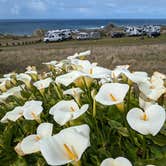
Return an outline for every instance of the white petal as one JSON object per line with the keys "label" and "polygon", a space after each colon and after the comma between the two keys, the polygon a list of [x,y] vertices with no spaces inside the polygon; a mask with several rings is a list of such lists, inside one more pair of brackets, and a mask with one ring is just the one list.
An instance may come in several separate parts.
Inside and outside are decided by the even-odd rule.
{"label": "white petal", "polygon": [[152,105],[145,110],[146,113],[149,119],[149,129],[150,133],[154,136],[158,133],[164,124],[166,119],[166,116],[165,109],[157,104],[153,104],[155,105]]}
{"label": "white petal", "polygon": [[55,112],[53,119],[54,117],[54,119],[58,124],[62,126],[63,125],[65,124],[72,119],[72,114],[70,112],[66,112],[56,111],[56,114]]}
{"label": "white petal", "polygon": [[89,106],[90,105],[86,104],[84,105],[77,111],[73,112],[73,115],[72,120],[76,119],[83,114],[88,110]]}
{"label": "white petal", "polygon": [[15,121],[20,118],[23,114],[23,112],[22,107],[15,107],[14,110],[11,111],[6,113],[6,114],[1,120],[2,123],[5,123],[9,121],[7,120]]}
{"label": "white petal", "polygon": [[36,117],[40,115],[43,110],[42,103],[41,101],[36,101],[32,100],[27,102],[26,102],[23,107],[24,113],[23,111],[23,116],[26,118],[24,119],[33,120],[35,119],[34,114]]}
{"label": "white petal", "polygon": [[37,139],[37,135],[30,135],[28,136],[22,140],[21,144],[21,148],[24,154],[29,154],[34,153],[40,151],[39,144],[39,140]]}
{"label": "white petal", "polygon": [[53,124],[49,123],[43,123],[39,125],[37,129],[37,134],[40,135],[41,138],[47,137],[52,135],[53,128]]}
{"label": "white petal", "polygon": [[84,75],[84,74],[78,71],[72,71],[72,72],[62,75],[61,75],[57,77],[56,76],[56,81],[54,82],[62,84],[65,86],[67,86],[74,82],[76,79]]}
{"label": "white petal", "polygon": [[127,120],[131,128],[144,135],[150,134],[149,130],[149,126],[148,121],[141,120],[141,116],[143,115],[143,111],[140,109],[138,108],[134,108],[130,110],[127,115]]}
{"label": "white petal", "polygon": [[112,158],[108,158],[104,160],[103,160],[100,166],[114,166],[114,159]]}
{"label": "white petal", "polygon": [[[44,157],[49,165],[63,165],[68,163],[72,161],[68,155],[64,147],[65,144],[76,154],[78,158],[76,159],[78,160],[81,158],[82,154],[90,144],[89,137],[90,136],[86,137],[84,135],[80,134],[82,132],[77,132],[77,130],[68,128],[66,129],[65,129],[61,132],[60,133],[48,138],[49,139],[44,139],[40,141],[40,146],[41,152]],[[84,127],[90,128],[86,126],[88,125],[84,125],[82,129],[86,128]],[[86,135],[89,135],[89,130],[87,130]],[[81,129],[79,125],[79,129]],[[83,133],[86,131],[82,131]],[[74,127],[77,128],[77,126]]]}
{"label": "white petal", "polygon": [[131,162],[127,159],[123,157],[119,157],[114,160],[114,161],[117,165],[118,166],[132,166]]}
{"label": "white petal", "polygon": [[[127,84],[113,83],[107,83],[103,85],[102,85],[98,93],[97,94],[95,99],[100,103],[106,105],[112,105],[120,103],[122,103],[128,91],[129,87]],[[116,100],[117,101],[112,100],[111,96],[110,98],[110,93]]]}
{"label": "white petal", "polygon": [[82,93],[83,93],[83,90],[79,88],[72,88],[70,89],[69,89],[63,92],[64,95],[69,95],[73,96],[73,97]]}
{"label": "white petal", "polygon": [[52,107],[51,108],[49,112],[51,115],[55,115],[53,114],[57,111],[64,112],[70,112],[71,107],[73,107],[75,111],[79,110],[79,108],[77,104],[74,100],[63,100],[59,102]]}
{"label": "white petal", "polygon": [[166,117],[165,111],[163,107],[159,106],[158,104],[154,104],[154,105],[149,106],[145,111],[147,118],[146,120],[142,120],[141,117],[143,115],[143,111],[142,110],[138,108],[134,108],[129,111],[127,115],[127,120],[131,128],[132,128],[138,132],[144,135],[151,134],[154,136],[158,133],[164,124]]}
{"label": "white petal", "polygon": [[49,78],[42,80],[38,81],[33,84],[36,88],[40,90],[41,89],[48,88],[50,84],[53,80],[50,78]]}

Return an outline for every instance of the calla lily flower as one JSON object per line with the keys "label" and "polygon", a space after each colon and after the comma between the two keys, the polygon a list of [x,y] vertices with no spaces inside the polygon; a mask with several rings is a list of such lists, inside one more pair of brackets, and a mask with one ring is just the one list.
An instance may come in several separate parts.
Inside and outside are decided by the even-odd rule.
{"label": "calla lily flower", "polygon": [[89,105],[87,104],[83,105],[80,109],[77,104],[74,100],[71,100],[67,101],[63,100],[59,102],[50,109],[49,113],[54,116],[54,120],[60,125],[63,125],[67,123],[68,121],[76,119],[88,110]]}
{"label": "calla lily flower", "polygon": [[141,92],[142,93],[148,98],[152,100],[157,101],[160,96],[166,92],[166,88],[164,86],[164,81],[158,77],[152,76],[151,80],[146,82],[142,83],[139,84],[139,89]]}
{"label": "calla lily flower", "polygon": [[144,135],[152,134],[154,136],[159,132],[163,125],[166,119],[166,114],[164,108],[158,105],[157,103],[146,108],[145,111],[142,111],[142,110],[138,108],[134,108],[129,111],[127,115],[127,120],[131,128]]}
{"label": "calla lily flower", "polygon": [[145,72],[143,72],[139,71],[130,73],[128,70],[124,70],[126,71],[123,71],[123,75],[124,73],[130,81],[131,80],[133,82],[138,84],[143,82],[147,82],[149,78],[147,73]]}
{"label": "calla lily flower", "polygon": [[129,86],[127,84],[113,83],[107,83],[103,85],[102,85],[100,89],[95,98],[97,102],[98,102],[104,105],[112,105],[116,104],[123,103],[123,101],[129,89]]}
{"label": "calla lily flower", "polygon": [[139,106],[144,109],[145,109],[154,104],[156,104],[154,101],[150,100],[149,101],[146,97],[146,99],[141,97],[140,95],[139,100]]}
{"label": "calla lily flower", "polygon": [[59,83],[65,86],[68,86],[72,83],[78,78],[82,76],[84,76],[86,75],[81,72],[77,71],[72,71],[72,72],[62,75],[61,75],[57,77],[56,78],[55,82],[58,83]]}
{"label": "calla lily flower", "polygon": [[0,101],[4,101],[10,96],[17,96],[17,97],[21,96],[20,91],[21,93],[22,89],[21,87],[25,87],[22,85],[21,86],[15,87],[14,87],[10,89],[6,92],[2,93],[0,96]]}
{"label": "calla lily flower", "polygon": [[34,66],[29,66],[25,69],[28,70],[24,73],[26,74],[33,75],[37,75],[36,67]]}
{"label": "calla lily flower", "polygon": [[53,61],[42,63],[49,66],[52,65],[53,66],[57,64],[59,62],[55,60]]}
{"label": "calla lily flower", "polygon": [[30,120],[34,120],[39,121],[40,118],[39,118],[42,111],[43,111],[42,102],[40,101],[30,100],[32,101],[27,101],[24,105],[22,109],[23,109],[23,115],[25,119]]}
{"label": "calla lily flower", "polygon": [[39,122],[40,118],[39,117],[41,113],[43,110],[42,103],[41,101],[37,101],[31,100],[32,101],[28,101],[22,106],[15,107],[14,110],[7,112],[3,118],[1,120],[2,123],[7,123],[10,119],[10,121],[14,121],[14,122],[21,117],[24,116],[25,119],[30,120],[35,120]]}
{"label": "calla lily flower", "polygon": [[34,83],[33,85],[39,90],[43,89],[48,88],[50,84],[53,80],[51,78],[47,78],[43,80],[40,80]]}
{"label": "calla lily flower", "polygon": [[162,73],[156,71],[156,72],[153,73],[153,76],[157,77],[163,80],[165,80],[166,79],[166,75]]}
{"label": "calla lily flower", "polygon": [[63,130],[59,133],[51,137],[44,139],[43,138],[40,142],[40,149],[43,156],[49,165],[57,166],[66,164],[72,162],[78,162],[81,158],[81,157],[84,152],[90,145],[90,141],[89,134],[90,130],[88,125],[79,125],[81,126],[76,126],[68,128]]}
{"label": "calla lily flower", "polygon": [[6,90],[6,81],[2,81],[4,82],[0,82],[0,91],[5,92]]}
{"label": "calla lily flower", "polygon": [[85,91],[81,90],[83,89],[77,88],[72,88],[67,90],[66,90],[62,93],[65,95],[70,95],[74,97],[78,96]]}
{"label": "calla lily flower", "polygon": [[127,159],[123,157],[119,157],[115,159],[111,158],[108,158],[102,161],[102,162],[100,166],[132,166],[131,162]]}
{"label": "calla lily flower", "polygon": [[40,148],[39,143],[42,139],[46,138],[47,140],[52,134],[53,128],[53,124],[49,123],[43,123],[39,125],[37,129],[37,134],[30,135],[25,138],[21,141],[21,145],[20,145],[22,150],[24,154],[29,154],[34,153],[40,151]]}
{"label": "calla lily flower", "polygon": [[28,87],[30,87],[31,78],[28,74],[22,73],[17,75],[16,74],[16,79],[19,81],[23,81],[21,82],[26,83],[24,84]]}
{"label": "calla lily flower", "polygon": [[19,107],[15,107],[14,110],[7,112],[3,118],[1,119],[1,123],[7,123],[10,119],[10,121],[14,121],[14,122],[18,119],[23,116],[23,110],[21,106],[17,106]]}
{"label": "calla lily flower", "polygon": [[67,57],[67,59],[71,59],[80,58],[91,55],[91,51],[90,50],[83,52],[78,53],[80,54],[76,53],[72,56]]}

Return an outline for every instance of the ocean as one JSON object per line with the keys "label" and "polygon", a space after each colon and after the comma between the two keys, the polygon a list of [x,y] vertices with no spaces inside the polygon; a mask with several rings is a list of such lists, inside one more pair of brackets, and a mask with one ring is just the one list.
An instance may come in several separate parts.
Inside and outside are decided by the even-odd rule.
{"label": "ocean", "polygon": [[40,29],[50,30],[55,29],[86,29],[99,28],[102,26],[109,25],[107,24],[112,23],[118,26],[135,25],[166,25],[166,19],[93,19],[69,20],[62,20],[42,19],[32,19],[25,20],[21,19],[11,20],[7,19],[9,20],[0,20],[0,33],[5,34],[25,35],[31,35],[35,30]]}

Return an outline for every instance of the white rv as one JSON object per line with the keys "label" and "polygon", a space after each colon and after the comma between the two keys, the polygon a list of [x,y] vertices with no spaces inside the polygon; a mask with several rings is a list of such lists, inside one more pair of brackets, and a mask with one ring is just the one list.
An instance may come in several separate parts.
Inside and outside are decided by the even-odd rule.
{"label": "white rv", "polygon": [[46,42],[51,42],[58,41],[62,41],[63,39],[62,35],[58,33],[50,33],[44,37],[43,41]]}
{"label": "white rv", "polygon": [[77,40],[86,40],[90,38],[89,34],[85,32],[80,32],[77,37]]}

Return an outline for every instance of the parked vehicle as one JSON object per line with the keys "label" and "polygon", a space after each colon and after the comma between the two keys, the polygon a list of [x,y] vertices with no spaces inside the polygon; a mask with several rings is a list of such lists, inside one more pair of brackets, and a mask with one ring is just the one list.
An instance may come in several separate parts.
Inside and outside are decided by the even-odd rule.
{"label": "parked vehicle", "polygon": [[90,35],[88,33],[84,32],[81,32],[77,34],[79,35],[75,38],[78,40],[85,40],[90,39]]}
{"label": "parked vehicle", "polygon": [[91,40],[92,39],[100,39],[101,37],[101,36],[100,32],[90,32],[89,36]]}
{"label": "parked vehicle", "polygon": [[64,40],[63,39],[62,35],[57,33],[52,33],[54,34],[49,34],[49,35],[44,37],[43,41],[47,43],[48,42],[60,41]]}
{"label": "parked vehicle", "polygon": [[122,32],[112,32],[111,35],[112,38],[120,38],[125,36],[126,35]]}

